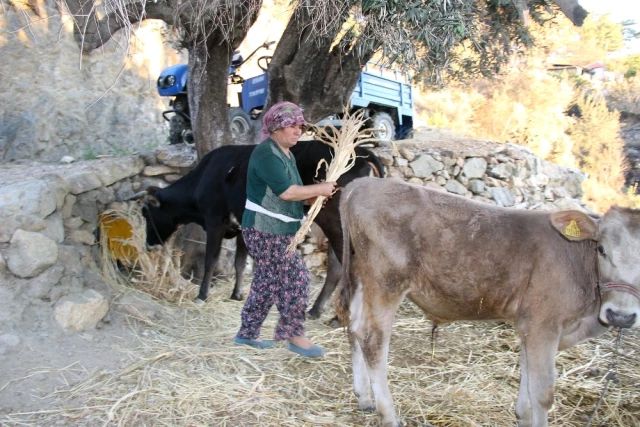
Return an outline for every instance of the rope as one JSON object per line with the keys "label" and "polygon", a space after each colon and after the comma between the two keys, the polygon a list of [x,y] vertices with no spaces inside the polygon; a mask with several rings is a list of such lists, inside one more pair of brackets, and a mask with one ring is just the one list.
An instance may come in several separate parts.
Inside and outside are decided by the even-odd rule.
{"label": "rope", "polygon": [[615,384],[619,384],[619,379],[617,375],[618,365],[618,355],[619,355],[623,332],[623,328],[619,328],[619,329],[616,341],[616,347],[613,358],[609,365],[609,369],[605,377],[606,381],[601,395],[592,413],[587,422],[586,427],[590,427],[595,416],[599,408],[603,401],[609,385],[612,380]]}

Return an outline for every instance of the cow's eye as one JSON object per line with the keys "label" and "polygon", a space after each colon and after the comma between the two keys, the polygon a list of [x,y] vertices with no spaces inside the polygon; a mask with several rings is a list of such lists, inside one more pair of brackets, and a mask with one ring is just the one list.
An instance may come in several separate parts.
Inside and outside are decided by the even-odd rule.
{"label": "cow's eye", "polygon": [[605,250],[603,246],[602,245],[598,245],[597,249],[600,254],[600,255],[605,256]]}

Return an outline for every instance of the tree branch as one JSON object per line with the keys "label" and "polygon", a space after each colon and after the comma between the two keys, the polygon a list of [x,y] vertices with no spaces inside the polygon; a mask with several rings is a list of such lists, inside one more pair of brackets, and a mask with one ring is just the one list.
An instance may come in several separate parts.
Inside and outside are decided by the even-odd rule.
{"label": "tree branch", "polygon": [[88,53],[100,47],[110,40],[115,32],[132,24],[147,19],[159,19],[171,25],[174,21],[173,9],[166,3],[139,2],[127,4],[124,9],[116,10],[110,12],[100,19],[96,18],[96,4],[90,0],[63,0],[74,19],[74,38],[84,53]]}

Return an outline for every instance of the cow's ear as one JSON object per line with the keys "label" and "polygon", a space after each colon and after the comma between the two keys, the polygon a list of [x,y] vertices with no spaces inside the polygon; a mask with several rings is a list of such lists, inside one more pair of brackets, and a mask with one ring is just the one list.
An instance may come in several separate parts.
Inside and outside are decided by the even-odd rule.
{"label": "cow's ear", "polygon": [[153,195],[160,190],[161,190],[161,188],[157,186],[148,186],[145,191],[150,195]]}
{"label": "cow's ear", "polygon": [[161,204],[158,198],[152,195],[150,195],[145,198],[145,203],[150,206],[152,206],[156,208],[158,208],[162,205]]}
{"label": "cow's ear", "polygon": [[566,211],[562,211],[551,213],[551,220],[552,226],[566,238],[573,241],[577,241],[589,239],[596,239],[598,225],[596,221],[585,213],[575,210],[570,210]]}

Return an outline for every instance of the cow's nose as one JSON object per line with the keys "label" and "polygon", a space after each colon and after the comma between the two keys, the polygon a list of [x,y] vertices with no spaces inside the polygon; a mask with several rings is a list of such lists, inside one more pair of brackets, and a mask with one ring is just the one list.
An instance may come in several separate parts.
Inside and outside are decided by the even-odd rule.
{"label": "cow's nose", "polygon": [[606,309],[606,316],[608,323],[612,326],[624,328],[628,328],[632,326],[636,319],[636,313],[624,315],[611,309]]}

